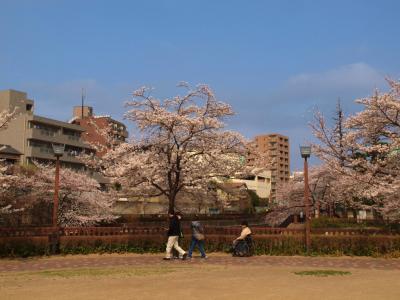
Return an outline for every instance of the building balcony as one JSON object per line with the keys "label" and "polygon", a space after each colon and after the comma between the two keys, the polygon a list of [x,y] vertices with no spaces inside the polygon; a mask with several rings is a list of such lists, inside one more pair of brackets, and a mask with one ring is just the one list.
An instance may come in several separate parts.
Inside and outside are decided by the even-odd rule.
{"label": "building balcony", "polygon": [[[54,155],[53,151],[51,148],[41,147],[28,147],[25,156],[33,159],[46,160],[53,161],[56,159]],[[66,153],[64,153],[64,154],[60,159],[61,162],[66,162],[76,164],[83,164],[82,162],[78,160],[75,156],[71,156]]]}
{"label": "building balcony", "polygon": [[80,148],[91,148],[84,144],[81,139],[75,136],[68,135],[64,134],[62,134],[59,132],[50,132],[45,130],[33,128],[29,128],[26,132],[27,132],[26,138],[28,139],[32,139],[46,142],[51,143],[55,143],[68,145]]}

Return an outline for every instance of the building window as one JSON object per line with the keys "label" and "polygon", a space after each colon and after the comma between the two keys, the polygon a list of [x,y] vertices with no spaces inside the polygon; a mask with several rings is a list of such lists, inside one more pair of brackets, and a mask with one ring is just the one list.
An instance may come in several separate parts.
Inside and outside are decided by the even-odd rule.
{"label": "building window", "polygon": [[63,128],[63,134],[68,136],[68,139],[71,140],[79,141],[79,140],[81,136],[81,132],[65,128]]}
{"label": "building window", "polygon": [[33,140],[29,140],[29,146],[39,149],[40,152],[43,153],[49,154],[53,154],[53,152],[52,145],[49,143]]}
{"label": "building window", "polygon": [[33,122],[29,122],[29,128],[40,130],[40,132],[42,135],[49,136],[53,137],[57,135],[59,130],[57,127],[54,127],[39,123]]}

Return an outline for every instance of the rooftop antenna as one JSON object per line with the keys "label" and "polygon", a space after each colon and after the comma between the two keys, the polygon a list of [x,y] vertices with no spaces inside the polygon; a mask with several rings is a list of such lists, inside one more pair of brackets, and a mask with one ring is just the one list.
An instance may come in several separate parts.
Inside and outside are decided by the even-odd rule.
{"label": "rooftop antenna", "polygon": [[84,88],[82,88],[81,95],[81,118],[83,121],[84,113],[84,101],[86,97],[86,92]]}

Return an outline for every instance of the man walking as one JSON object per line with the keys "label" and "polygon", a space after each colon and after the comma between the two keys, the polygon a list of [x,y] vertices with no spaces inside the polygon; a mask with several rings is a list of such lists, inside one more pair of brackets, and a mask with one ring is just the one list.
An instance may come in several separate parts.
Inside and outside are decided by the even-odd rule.
{"label": "man walking", "polygon": [[177,250],[179,254],[179,258],[183,260],[185,260],[187,256],[186,252],[179,246],[178,242],[179,238],[182,234],[180,220],[182,216],[178,211],[177,213],[173,214],[169,214],[169,229],[167,235],[168,235],[168,239],[166,249],[166,256],[163,260],[170,260],[171,258],[171,252],[172,248],[176,249]]}

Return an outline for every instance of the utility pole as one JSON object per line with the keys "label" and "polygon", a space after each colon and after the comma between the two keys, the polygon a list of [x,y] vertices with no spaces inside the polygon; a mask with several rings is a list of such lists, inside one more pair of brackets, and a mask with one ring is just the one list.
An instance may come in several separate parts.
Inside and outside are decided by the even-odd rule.
{"label": "utility pole", "polygon": [[81,120],[83,120],[84,116],[84,102],[86,95],[85,90],[86,89],[82,88],[81,95]]}

